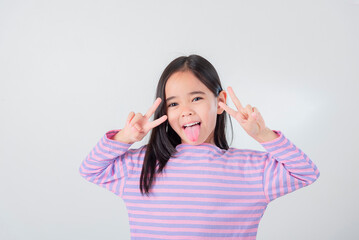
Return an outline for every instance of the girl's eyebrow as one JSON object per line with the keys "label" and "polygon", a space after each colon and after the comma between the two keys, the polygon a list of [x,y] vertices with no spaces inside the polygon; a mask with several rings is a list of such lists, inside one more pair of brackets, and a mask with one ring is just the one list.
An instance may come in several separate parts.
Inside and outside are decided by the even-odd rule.
{"label": "girl's eyebrow", "polygon": [[[187,94],[190,95],[201,94],[205,95],[205,93],[201,91],[194,91]],[[177,98],[177,96],[172,96],[168,98],[167,97],[166,102],[175,98]]]}

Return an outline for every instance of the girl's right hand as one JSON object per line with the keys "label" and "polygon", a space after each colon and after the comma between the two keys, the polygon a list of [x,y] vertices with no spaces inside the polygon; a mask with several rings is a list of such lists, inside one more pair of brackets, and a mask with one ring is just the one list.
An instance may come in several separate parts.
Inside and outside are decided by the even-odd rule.
{"label": "girl's right hand", "polygon": [[140,113],[135,114],[133,111],[128,116],[125,127],[116,134],[113,138],[114,140],[125,143],[132,144],[135,142],[140,141],[145,137],[150,130],[156,127],[161,124],[167,120],[167,116],[165,115],[151,122],[149,120],[161,102],[161,98],[157,98],[154,103],[147,112],[144,116]]}

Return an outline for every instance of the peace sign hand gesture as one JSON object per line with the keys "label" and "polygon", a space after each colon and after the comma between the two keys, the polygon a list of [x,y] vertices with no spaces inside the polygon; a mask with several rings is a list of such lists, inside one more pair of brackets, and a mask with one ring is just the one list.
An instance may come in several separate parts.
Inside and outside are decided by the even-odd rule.
{"label": "peace sign hand gesture", "polygon": [[143,115],[140,113],[135,114],[133,111],[128,116],[125,127],[114,136],[113,139],[120,142],[132,144],[135,142],[140,141],[145,137],[150,130],[156,127],[162,123],[167,120],[167,115],[163,115],[163,116],[151,122],[149,119],[153,115],[155,111],[158,107],[161,102],[161,98],[157,98],[154,103],[149,109],[145,115]]}
{"label": "peace sign hand gesture", "polygon": [[250,105],[249,104],[244,108],[241,104],[239,100],[234,93],[232,88],[228,86],[227,90],[238,111],[235,110],[229,107],[225,104],[219,101],[219,106],[221,107],[234,118],[235,118],[246,132],[252,137],[259,142],[263,142],[268,141],[274,139],[278,136],[273,131],[266,127],[264,120],[257,108]]}

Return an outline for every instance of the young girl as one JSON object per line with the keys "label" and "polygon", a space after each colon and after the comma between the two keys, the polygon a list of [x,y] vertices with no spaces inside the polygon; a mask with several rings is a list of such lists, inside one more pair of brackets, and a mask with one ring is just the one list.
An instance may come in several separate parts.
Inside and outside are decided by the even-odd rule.
{"label": "young girl", "polygon": [[[131,239],[255,239],[259,223],[269,202],[281,196],[313,183],[319,176],[319,171],[313,162],[280,131],[270,130],[266,125],[258,109],[249,105],[243,107],[231,88],[227,90],[237,110],[226,106],[227,94],[222,88],[219,77],[214,67],[203,57],[196,55],[178,57],[166,67],[158,83],[155,102],[145,115],[131,112],[124,127],[119,130],[108,131],[84,160],[80,167],[80,173],[85,179],[109,190],[124,200],[128,211],[131,235]],[[266,152],[253,150],[229,148],[225,135],[227,112],[241,125],[245,131],[265,148]],[[140,141],[152,130],[149,143],[137,149],[129,149],[134,142]],[[153,113],[155,121],[149,120]]]}

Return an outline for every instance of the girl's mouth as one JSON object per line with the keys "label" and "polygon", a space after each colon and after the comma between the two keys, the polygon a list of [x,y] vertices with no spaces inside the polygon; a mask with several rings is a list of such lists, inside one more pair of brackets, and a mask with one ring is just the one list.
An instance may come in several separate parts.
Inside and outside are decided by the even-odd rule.
{"label": "girl's mouth", "polygon": [[199,136],[200,128],[201,123],[199,122],[192,122],[194,123],[186,124],[183,127],[185,133],[187,137],[190,141],[195,142],[197,141]]}
{"label": "girl's mouth", "polygon": [[182,128],[184,129],[188,127],[191,127],[195,125],[199,125],[202,123],[198,122],[192,122],[194,123],[185,124]]}

